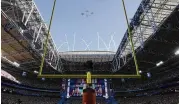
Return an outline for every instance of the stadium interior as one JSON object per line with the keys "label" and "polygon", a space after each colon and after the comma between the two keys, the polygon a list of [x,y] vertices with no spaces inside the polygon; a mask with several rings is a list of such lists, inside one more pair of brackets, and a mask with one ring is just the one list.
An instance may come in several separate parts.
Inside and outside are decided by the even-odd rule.
{"label": "stadium interior", "polygon": [[[59,75],[72,75],[70,74],[85,75],[89,70],[92,74],[97,74],[101,75],[103,74],[111,76],[116,74],[125,75],[135,75],[137,71],[140,75],[140,78],[132,78],[128,77],[112,78],[108,77],[104,78],[91,78],[91,87],[95,90],[96,102],[93,104],[179,104],[179,0],[142,0],[139,6],[130,22],[129,27],[131,31],[131,38],[133,42],[134,53],[137,59],[138,69],[136,70],[136,66],[133,51],[131,48],[128,29],[126,29],[126,33],[124,34],[121,42],[118,47],[117,52],[107,51],[78,51],[58,52],[58,51],[51,36],[47,39],[48,32],[48,28],[43,19],[34,1],[32,0],[1,0],[1,104],[89,104],[83,102],[83,90],[87,87],[86,78],[78,78],[79,76],[73,78],[63,77],[59,78],[47,77],[43,77],[39,78],[39,67],[41,64],[44,53],[45,46],[47,50],[44,61],[42,74]],[[47,40],[47,45],[45,45],[45,40]]]}

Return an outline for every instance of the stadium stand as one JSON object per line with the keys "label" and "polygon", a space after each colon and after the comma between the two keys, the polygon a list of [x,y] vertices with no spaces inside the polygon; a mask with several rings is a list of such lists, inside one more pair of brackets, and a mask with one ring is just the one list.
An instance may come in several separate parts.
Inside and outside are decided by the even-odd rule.
{"label": "stadium stand", "polygon": [[59,98],[42,97],[32,96],[25,96],[12,94],[2,93],[1,97],[2,96],[1,100],[2,98],[2,104],[57,104],[57,103],[59,100]]}
{"label": "stadium stand", "polygon": [[124,98],[119,100],[119,104],[178,104],[179,100],[179,94],[167,94],[165,95],[157,95],[153,96],[141,97],[128,98]]}

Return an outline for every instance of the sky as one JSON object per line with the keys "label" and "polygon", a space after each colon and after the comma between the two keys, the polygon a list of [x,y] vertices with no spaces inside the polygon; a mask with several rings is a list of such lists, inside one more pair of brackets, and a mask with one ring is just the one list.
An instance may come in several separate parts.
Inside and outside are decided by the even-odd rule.
{"label": "sky", "polygon": [[[127,27],[121,0],[57,0],[51,28],[51,34],[57,48],[60,52],[67,51],[84,51],[88,50],[93,51],[116,51],[127,29]],[[51,12],[53,4],[53,0],[34,0],[46,24],[49,24],[50,20]],[[125,0],[128,18],[130,21],[134,15],[141,1],[142,0]]]}

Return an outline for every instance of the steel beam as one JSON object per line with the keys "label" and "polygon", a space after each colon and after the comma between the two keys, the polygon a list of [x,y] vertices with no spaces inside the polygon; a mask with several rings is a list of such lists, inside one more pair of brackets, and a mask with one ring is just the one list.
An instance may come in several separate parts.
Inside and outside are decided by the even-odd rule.
{"label": "steel beam", "polygon": [[24,24],[26,26],[27,23],[34,9],[34,6],[32,2],[32,7],[30,12]]}
{"label": "steel beam", "polygon": [[35,41],[36,42],[40,34],[42,26],[42,22],[41,24],[37,34]]}

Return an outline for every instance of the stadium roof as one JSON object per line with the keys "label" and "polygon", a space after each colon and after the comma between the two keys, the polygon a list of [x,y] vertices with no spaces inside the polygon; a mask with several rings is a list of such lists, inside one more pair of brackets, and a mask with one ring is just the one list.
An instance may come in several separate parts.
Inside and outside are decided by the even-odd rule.
{"label": "stadium roof", "polygon": [[94,62],[107,62],[112,61],[113,58],[115,54],[115,52],[105,51],[72,51],[68,52],[59,52],[59,56],[60,55],[62,59],[69,61],[78,62],[85,62],[90,60]]}
{"label": "stadium roof", "polygon": [[[45,38],[47,34],[47,28],[34,2],[30,0],[14,0],[16,1],[8,0],[2,0],[2,8],[1,13],[2,21],[1,19],[2,33],[2,55],[13,62],[17,62],[24,69],[30,70],[39,69],[40,64],[42,55],[44,51],[43,48]],[[130,23],[133,35],[133,39],[135,47],[139,61],[139,65],[142,70],[146,70],[146,68],[150,68],[154,66],[158,62],[157,58],[163,59],[165,61],[167,58],[167,52],[170,52],[175,49],[178,45],[178,40],[177,36],[178,32],[168,28],[173,25],[177,27],[176,21],[178,21],[176,17],[177,6],[179,3],[177,0],[142,0],[142,1],[135,15]],[[117,72],[121,69],[134,69],[135,67],[133,63],[130,47],[128,40],[128,33],[126,32],[118,49],[117,53],[104,51],[96,52],[98,51],[64,52],[58,52],[51,37],[48,41],[47,54],[45,60],[45,69],[50,70],[54,69],[60,71],[69,72],[78,71],[78,72],[87,70],[83,67],[83,63],[88,60],[92,60],[97,63],[94,71],[112,72]],[[172,31],[172,37],[169,36],[167,31]],[[156,43],[161,41],[163,44]],[[166,22],[170,20],[170,23]],[[168,45],[172,43],[172,46]],[[146,54],[142,54],[143,51]],[[152,52],[155,55],[151,55]]]}
{"label": "stadium roof", "polygon": [[73,54],[78,55],[111,55],[115,54],[115,52],[109,51],[68,51],[64,52],[59,52],[60,55],[67,55],[68,53],[68,55],[72,54],[73,56]]}

